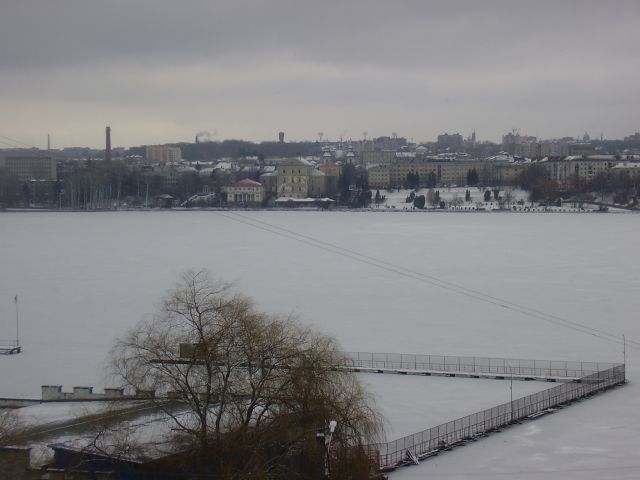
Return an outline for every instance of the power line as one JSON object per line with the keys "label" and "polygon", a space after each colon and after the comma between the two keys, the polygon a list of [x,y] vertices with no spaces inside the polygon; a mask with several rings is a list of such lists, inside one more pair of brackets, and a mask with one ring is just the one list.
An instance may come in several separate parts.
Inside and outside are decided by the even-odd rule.
{"label": "power line", "polygon": [[[523,315],[534,318],[604,340],[621,345],[623,342],[613,334],[586,326],[574,321],[569,320],[496,297],[424,274],[416,271],[399,266],[392,263],[329,243],[270,223],[255,219],[250,219],[234,212],[230,215],[226,215],[220,212],[215,212],[221,216],[234,221],[317,248],[366,264],[456,293],[489,304],[514,311]],[[626,340],[634,348],[640,348],[640,343],[632,340]]]}
{"label": "power line", "polygon": [[[14,143],[20,144],[27,147],[31,148],[35,148],[39,150],[40,148],[30,144],[12,138],[4,135],[0,135],[0,138],[3,138],[10,141]],[[6,143],[4,142],[3,142],[1,143]]]}
{"label": "power line", "polygon": [[[605,331],[586,326],[579,323],[529,307],[518,304],[498,297],[492,296],[477,290],[471,289],[455,283],[451,282],[404,267],[399,266],[383,260],[363,254],[359,252],[342,247],[308,236],[256,219],[250,219],[232,211],[234,214],[247,220],[267,225],[273,228],[285,231],[288,233],[299,236],[314,242],[329,245],[354,255],[372,260],[376,262],[394,267],[428,279],[439,284],[441,284],[486,298],[493,300],[502,304],[510,306],[516,309],[521,309],[534,314],[540,315],[581,328],[587,329],[591,332],[606,336],[617,343],[622,344],[623,343],[618,336]],[[640,347],[640,342],[632,341],[629,342]]]}
{"label": "power line", "polygon": [[[46,151],[41,150],[37,147],[28,145],[29,144],[23,144],[27,146],[23,146],[14,144],[18,141],[11,141],[14,143],[10,143],[6,141],[0,140],[0,144],[4,144],[12,149],[20,150],[19,154],[20,153],[25,152],[29,154],[27,155],[34,156],[38,156],[44,158],[49,158],[52,156]],[[1,135],[0,137],[7,138]],[[17,143],[22,143],[21,141]],[[32,151],[35,149],[37,151]]]}
{"label": "power line", "polygon": [[11,148],[18,149],[24,149],[24,147],[16,145],[15,144],[6,142],[7,141],[0,140],[0,143],[5,145]]}

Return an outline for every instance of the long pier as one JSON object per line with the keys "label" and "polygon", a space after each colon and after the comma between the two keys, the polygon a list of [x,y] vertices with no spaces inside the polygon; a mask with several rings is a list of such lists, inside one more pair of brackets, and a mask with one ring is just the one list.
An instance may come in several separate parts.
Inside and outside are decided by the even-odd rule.
{"label": "long pier", "polygon": [[[458,356],[361,352],[343,352],[338,368],[365,373],[533,381],[554,382],[551,388],[444,423],[392,441],[367,445],[366,449],[381,471],[390,471],[402,466],[416,464],[440,453],[476,440],[510,425],[551,413],[579,399],[588,397],[623,384],[626,380],[625,365],[613,363],[537,360]],[[43,386],[43,396],[42,400],[4,399],[5,403],[12,401],[16,402],[15,407],[50,401],[130,399],[139,400],[153,398],[152,391],[130,397],[124,396],[120,389],[106,389],[104,394],[94,394],[90,387],[74,387],[74,393],[64,393],[61,386]],[[41,430],[35,429],[31,433],[35,435],[46,435],[53,431],[52,426]],[[131,411],[123,409],[115,413],[119,415],[137,412],[135,406]],[[74,419],[73,427],[81,427],[85,424]],[[191,359],[171,361],[177,363],[195,361]],[[176,400],[167,395],[166,401]]]}
{"label": "long pier", "polygon": [[485,357],[392,353],[356,352],[343,352],[342,364],[346,367],[361,372],[435,375],[457,377],[498,379],[510,378],[524,380],[555,381],[573,381],[594,373],[613,367],[616,363],[522,359]]}
{"label": "long pier", "polygon": [[465,416],[389,442],[367,445],[367,452],[381,471],[391,471],[399,467],[416,464],[442,452],[478,439],[515,423],[534,419],[568,405],[579,399],[588,397],[626,383],[625,365],[612,363],[511,359],[410,354],[359,352],[346,352],[343,359],[344,368],[358,372],[474,378],[525,380],[534,381],[559,382],[553,387],[494,407]]}

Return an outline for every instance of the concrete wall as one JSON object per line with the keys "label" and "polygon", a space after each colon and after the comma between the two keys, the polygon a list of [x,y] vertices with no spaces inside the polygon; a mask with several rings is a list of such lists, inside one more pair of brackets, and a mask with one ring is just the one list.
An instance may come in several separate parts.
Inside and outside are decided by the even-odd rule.
{"label": "concrete wall", "polygon": [[93,387],[77,386],[73,387],[73,392],[62,392],[62,385],[43,385],[41,389],[43,401],[70,400],[102,400],[129,399],[136,398],[142,394],[148,399],[149,392],[137,392],[136,395],[125,395],[123,388],[105,388],[103,393],[93,393]]}

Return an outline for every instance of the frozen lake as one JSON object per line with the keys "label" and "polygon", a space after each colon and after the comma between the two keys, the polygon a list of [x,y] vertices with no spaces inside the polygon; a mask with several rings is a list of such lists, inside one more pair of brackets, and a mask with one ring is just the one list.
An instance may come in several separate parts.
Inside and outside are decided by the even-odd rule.
{"label": "frozen lake", "polygon": [[[103,362],[114,337],[144,316],[153,314],[156,303],[183,270],[205,268],[254,298],[261,309],[273,312],[298,312],[304,321],[338,337],[345,350],[380,351],[554,359],[622,361],[622,346],[598,336],[559,326],[565,320],[640,342],[640,324],[635,317],[640,308],[638,240],[640,236],[640,216],[631,214],[393,213],[319,212],[164,212],[62,213],[0,213],[0,339],[14,335],[14,295],[19,295],[23,354],[0,357],[0,397],[38,396],[41,384],[104,386]],[[640,414],[633,408],[640,392],[634,384],[441,457],[397,476],[447,474],[446,478],[468,478],[474,472],[536,470],[551,456],[552,441],[563,442],[552,452],[567,461],[594,469],[631,464],[639,454]],[[491,296],[558,317],[525,315]],[[632,382],[640,367],[636,349],[628,349],[629,376]],[[630,478],[622,475],[639,471],[619,469],[615,478]],[[575,478],[600,478],[580,471]],[[416,431],[433,425],[416,423]],[[500,449],[483,446],[498,442]],[[553,428],[559,422],[565,422],[565,428]],[[562,478],[574,478],[568,470]]]}

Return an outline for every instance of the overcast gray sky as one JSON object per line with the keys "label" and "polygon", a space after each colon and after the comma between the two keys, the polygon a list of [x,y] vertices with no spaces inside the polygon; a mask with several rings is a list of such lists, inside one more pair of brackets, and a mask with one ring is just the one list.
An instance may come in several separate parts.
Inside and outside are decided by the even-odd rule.
{"label": "overcast gray sky", "polygon": [[77,145],[103,146],[104,126],[111,125],[114,146],[191,141],[197,131],[217,132],[217,139],[275,140],[280,129],[286,132],[286,140],[315,139],[320,130],[329,138],[389,135],[394,132],[417,141],[434,139],[439,132],[459,132],[466,136],[475,128],[480,139],[497,140],[511,128],[542,137],[576,136],[585,132],[617,139],[640,130],[640,1],[452,0],[433,1],[227,0],[0,0],[0,134],[43,147],[50,132],[54,147]]}

